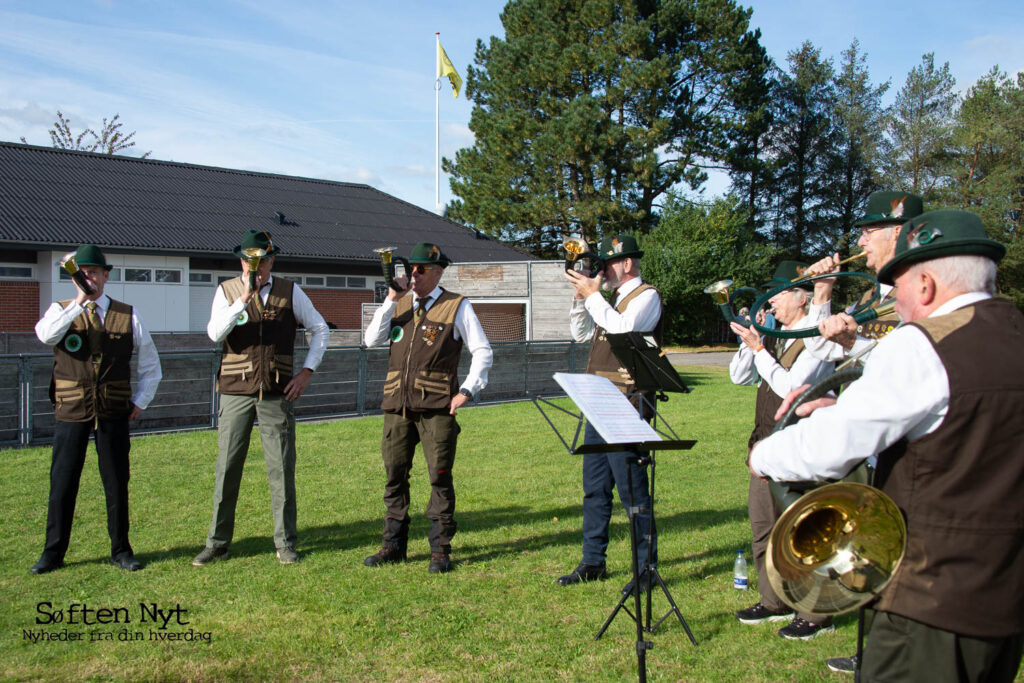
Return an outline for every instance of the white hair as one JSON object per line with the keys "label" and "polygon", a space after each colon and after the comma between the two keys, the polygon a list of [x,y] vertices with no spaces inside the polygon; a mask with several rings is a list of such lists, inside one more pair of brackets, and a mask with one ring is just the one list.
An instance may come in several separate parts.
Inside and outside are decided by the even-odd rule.
{"label": "white hair", "polygon": [[925,270],[929,271],[934,278],[950,289],[958,293],[983,292],[996,295],[996,264],[989,258],[978,255],[950,255],[916,263],[907,270],[915,275]]}

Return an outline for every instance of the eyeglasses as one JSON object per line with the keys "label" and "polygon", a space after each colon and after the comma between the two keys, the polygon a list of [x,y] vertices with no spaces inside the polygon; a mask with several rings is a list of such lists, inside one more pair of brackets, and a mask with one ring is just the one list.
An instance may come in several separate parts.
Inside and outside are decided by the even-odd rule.
{"label": "eyeglasses", "polygon": [[411,271],[415,273],[423,273],[430,272],[436,270],[438,266],[431,264],[417,264],[411,266]]}

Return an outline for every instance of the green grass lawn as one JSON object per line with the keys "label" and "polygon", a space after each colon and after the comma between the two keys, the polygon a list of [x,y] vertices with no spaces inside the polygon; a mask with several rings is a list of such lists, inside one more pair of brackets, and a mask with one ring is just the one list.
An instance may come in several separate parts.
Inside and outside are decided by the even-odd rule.
{"label": "green grass lawn", "polygon": [[[463,409],[456,472],[459,532],[453,544],[454,571],[446,575],[428,575],[427,523],[423,516],[429,490],[419,454],[413,480],[413,523],[407,564],[370,569],[361,560],[378,549],[381,529],[383,475],[379,452],[381,417],[298,426],[299,565],[281,566],[274,555],[268,493],[259,438],[254,438],[240,498],[231,560],[196,569],[189,562],[204,544],[210,514],[216,452],[216,433],[200,432],[140,438],[133,441],[131,495],[132,543],[145,570],[129,574],[109,566],[104,504],[93,450],[87,459],[66,568],[40,577],[27,572],[43,547],[50,449],[4,450],[1,454],[4,553],[0,562],[0,675],[3,679],[148,680],[636,680],[635,631],[628,614],[620,613],[600,642],[593,636],[614,607],[628,575],[628,524],[620,506],[613,517],[608,581],[561,588],[553,580],[576,565],[580,555],[580,458],[566,454],[531,402]],[[819,680],[829,677],[823,659],[854,652],[855,621],[839,617],[837,631],[804,644],[780,639],[773,626],[740,626],[731,613],[756,601],[756,592],[732,589],[732,564],[737,547],[749,548],[744,450],[752,423],[754,391],[730,384],[725,370],[690,366],[682,374],[695,391],[663,404],[679,436],[698,440],[692,452],[665,452],[658,456],[656,502],[662,574],[700,645],[693,647],[677,620],[668,620],[649,636],[648,673],[652,680]],[[81,606],[72,625],[66,617],[72,605],[87,605],[93,620],[118,618],[118,623],[82,625]],[[65,633],[83,640],[32,642],[25,633]],[[658,617],[669,608],[659,591],[653,604]],[[62,612],[65,622],[36,624]],[[153,605],[171,622],[153,621]]]}

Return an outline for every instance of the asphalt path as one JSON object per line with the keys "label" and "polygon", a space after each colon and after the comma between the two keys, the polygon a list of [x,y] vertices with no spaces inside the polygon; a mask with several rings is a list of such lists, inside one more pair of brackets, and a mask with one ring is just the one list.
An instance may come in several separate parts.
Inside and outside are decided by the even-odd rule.
{"label": "asphalt path", "polygon": [[736,353],[732,351],[721,352],[715,351],[713,352],[671,352],[667,354],[670,362],[675,365],[700,365],[720,367],[728,367],[731,359]]}

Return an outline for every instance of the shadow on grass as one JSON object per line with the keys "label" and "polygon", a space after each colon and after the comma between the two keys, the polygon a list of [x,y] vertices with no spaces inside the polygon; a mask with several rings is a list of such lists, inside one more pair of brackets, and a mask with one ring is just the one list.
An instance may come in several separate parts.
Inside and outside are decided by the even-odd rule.
{"label": "shadow on grass", "polygon": [[[522,506],[507,506],[482,510],[469,510],[456,513],[460,531],[478,533],[509,527],[535,527],[548,523],[555,517],[574,522],[573,528],[550,533],[532,533],[530,528],[523,529],[514,539],[483,544],[459,542],[461,536],[456,536],[455,551],[460,559],[469,562],[486,562],[510,555],[542,550],[555,546],[566,546],[568,556],[577,557],[581,541],[581,510],[579,504],[554,508],[539,509]],[[301,554],[309,552],[340,552],[379,545],[383,528],[382,518],[346,523],[300,528],[298,549]],[[689,530],[709,528],[747,519],[746,507],[723,510],[697,510],[657,516],[657,524],[663,535],[668,529],[679,535]],[[234,558],[264,555],[275,551],[272,535],[241,537],[232,541],[229,552]],[[734,550],[731,546],[684,557],[669,557],[663,552],[659,565],[668,567],[712,557],[719,558],[719,562],[711,571],[724,571],[730,568]],[[409,559],[425,559],[430,556],[427,541],[429,522],[422,514],[414,514],[410,528],[410,551],[421,548],[420,552],[410,552]],[[189,560],[203,548],[201,542],[190,546],[181,546],[161,551],[137,553],[137,558],[145,564],[165,560]],[[628,523],[620,515],[610,526],[609,537],[616,538],[629,534]],[[68,564],[87,564],[95,562],[107,562],[109,558],[92,558]],[[689,577],[706,574],[710,569],[703,566]]]}

